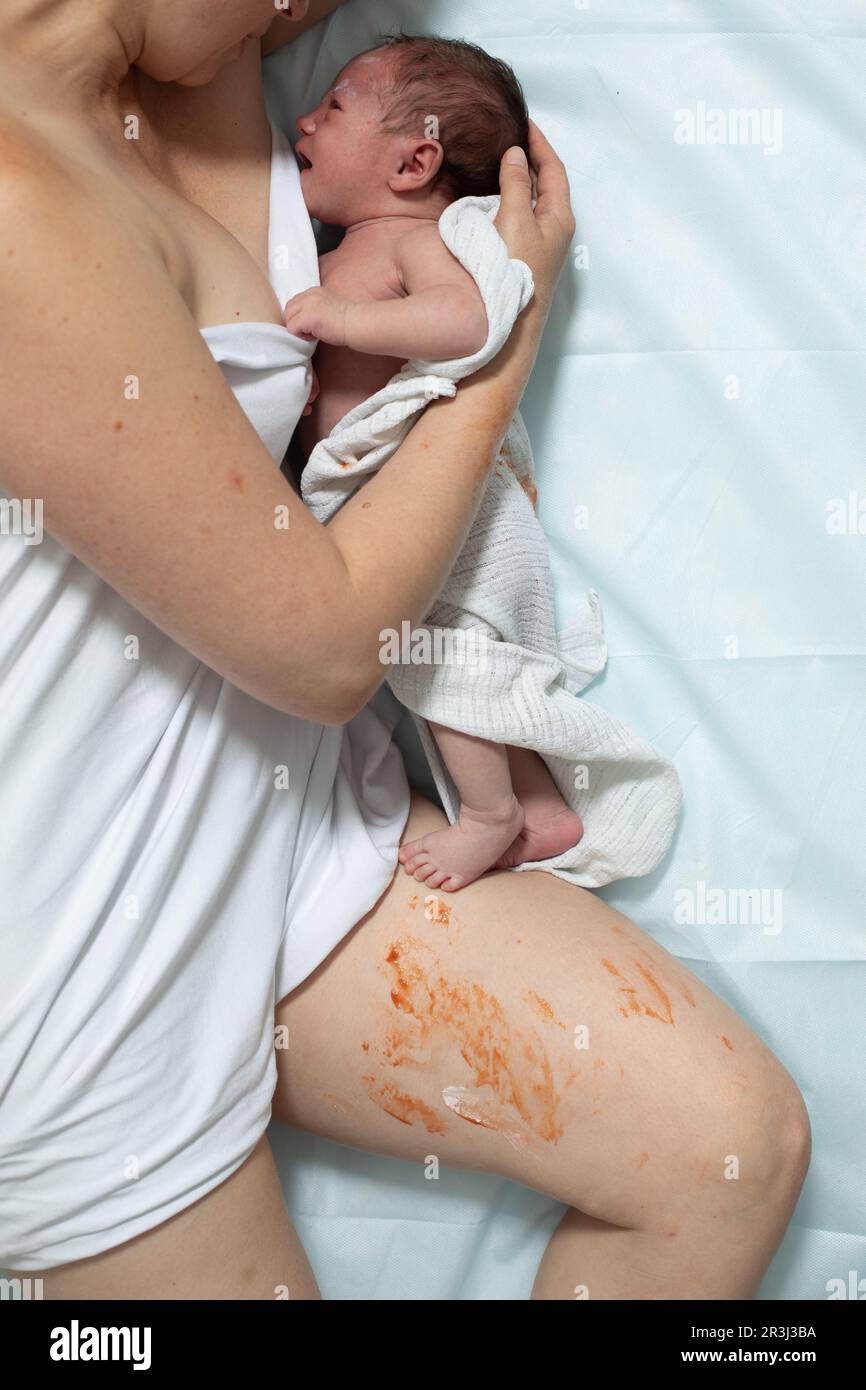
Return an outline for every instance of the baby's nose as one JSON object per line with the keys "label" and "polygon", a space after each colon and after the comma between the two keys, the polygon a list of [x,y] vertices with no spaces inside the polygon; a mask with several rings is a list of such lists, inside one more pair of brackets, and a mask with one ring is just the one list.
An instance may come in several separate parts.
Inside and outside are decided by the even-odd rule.
{"label": "baby's nose", "polygon": [[314,113],[310,112],[298,117],[296,123],[298,128],[302,134],[311,135],[315,132],[315,128]]}

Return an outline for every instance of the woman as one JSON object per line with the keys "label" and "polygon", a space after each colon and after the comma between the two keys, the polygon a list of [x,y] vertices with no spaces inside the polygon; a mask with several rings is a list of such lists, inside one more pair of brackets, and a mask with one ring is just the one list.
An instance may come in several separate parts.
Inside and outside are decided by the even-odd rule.
{"label": "woman", "polygon": [[274,17],[270,0],[6,0],[0,22],[0,291],[3,307],[3,484],[12,521],[41,500],[48,537],[2,535],[3,944],[0,1264],[42,1273],[49,1298],[316,1298],[316,1284],[287,1214],[264,1132],[270,1114],[343,1142],[402,1157],[500,1172],[569,1204],[536,1278],[536,1298],[750,1298],[788,1223],[808,1165],[809,1121],[794,1082],[746,1024],[655,942],[595,897],[544,874],[490,874],[442,910],[394,874],[398,844],[442,823],[438,809],[407,798],[385,706],[366,707],[380,683],[379,631],[422,619],[461,547],[496,451],[526,383],[573,227],[564,168],[535,131],[538,201],[533,215],[526,163],[503,161],[500,229],[512,253],[531,264],[537,292],[498,359],[424,414],[393,459],[325,530],[312,521],[276,466],[310,390],[309,347],[280,327],[280,302],[315,280],[315,256],[290,155],[263,115],[257,41]]}

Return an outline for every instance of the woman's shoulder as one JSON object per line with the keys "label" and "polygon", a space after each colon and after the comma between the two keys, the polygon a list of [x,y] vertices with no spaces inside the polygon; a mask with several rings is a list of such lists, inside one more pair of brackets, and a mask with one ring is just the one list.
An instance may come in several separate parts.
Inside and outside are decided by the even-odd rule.
{"label": "woman's shoulder", "polygon": [[83,234],[95,250],[103,243],[123,243],[136,259],[145,258],[168,274],[173,250],[169,237],[161,236],[157,218],[130,216],[129,195],[121,180],[112,175],[110,161],[95,161],[86,147],[77,148],[74,137],[57,138],[51,127],[0,108],[0,232],[8,260],[14,260],[20,249],[27,252],[27,261],[42,257],[64,261],[69,244]]}

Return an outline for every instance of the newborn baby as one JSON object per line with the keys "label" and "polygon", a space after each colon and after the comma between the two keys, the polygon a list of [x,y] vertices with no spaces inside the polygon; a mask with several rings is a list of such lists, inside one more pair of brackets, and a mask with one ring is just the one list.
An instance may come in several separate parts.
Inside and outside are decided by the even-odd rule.
{"label": "newborn baby", "polygon": [[[298,336],[320,339],[313,362],[318,380],[298,430],[304,459],[352,407],[379,391],[409,358],[440,361],[472,355],[487,342],[487,317],[476,283],[445,246],[436,225],[443,210],[459,197],[497,193],[500,158],[511,145],[528,145],[528,119],[522,91],[510,67],[462,41],[400,35],[351,60],[315,109],[298,119],[302,190],[309,213],[325,224],[346,228],[340,247],[320,257],[320,285],[293,298],[285,307],[286,326]],[[582,820],[563,801],[543,760],[536,753],[489,742],[431,722],[430,729],[462,802],[456,824],[405,845],[398,856],[406,871],[430,887],[456,892],[488,870],[554,857],[580,841]]]}

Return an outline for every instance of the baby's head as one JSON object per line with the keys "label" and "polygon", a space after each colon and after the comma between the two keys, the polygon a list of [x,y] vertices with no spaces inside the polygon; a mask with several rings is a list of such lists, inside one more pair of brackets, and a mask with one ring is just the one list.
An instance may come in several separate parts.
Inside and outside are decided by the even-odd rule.
{"label": "baby's head", "polygon": [[385,37],[378,46],[357,56],[343,68],[317,107],[297,120],[302,136],[295,147],[302,162],[302,188],[309,213],[326,224],[345,227],[373,218],[397,215],[436,215],[457,197],[497,193],[500,158],[512,144],[528,150],[528,116],[523,92],[511,68],[473,44],[458,40],[400,35]]}

